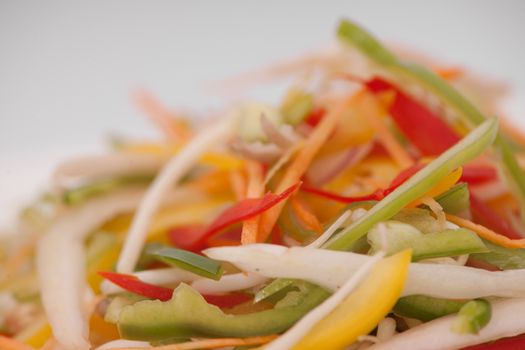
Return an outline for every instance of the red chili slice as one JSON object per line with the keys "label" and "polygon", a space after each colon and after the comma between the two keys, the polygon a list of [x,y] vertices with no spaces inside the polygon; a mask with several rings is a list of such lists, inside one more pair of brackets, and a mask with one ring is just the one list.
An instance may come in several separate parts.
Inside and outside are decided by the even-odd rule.
{"label": "red chili slice", "polygon": [[376,77],[364,83],[368,90],[376,94],[381,92],[392,91],[394,94],[394,98],[389,108],[389,113],[401,131],[422,154],[426,156],[432,156],[441,154],[460,140],[460,136],[455,133],[444,121],[425,106],[404,93],[398,88],[392,84],[380,78]]}
{"label": "red chili slice", "polygon": [[[157,299],[163,301],[171,300],[174,289],[155,285],[142,281],[135,276],[113,272],[104,271],[100,271],[99,274],[108,280],[122,288],[130,292],[152,299]],[[204,299],[209,303],[222,308],[230,308],[239,304],[241,304],[251,300],[250,296],[244,293],[229,293],[231,294],[219,295],[203,295]]]}
{"label": "red chili slice", "polygon": [[285,190],[279,194],[267,193],[261,198],[248,198],[241,201],[226,209],[208,228],[198,241],[198,243],[203,243],[212,236],[231,225],[241,222],[241,221],[255,217],[261,214],[289,197],[301,186],[302,182],[298,182]]}
{"label": "red chili slice", "polygon": [[521,350],[525,349],[525,334],[521,334],[513,337],[504,338],[497,340],[493,342],[481,344],[463,348],[460,350]]}
{"label": "red chili slice", "polygon": [[474,219],[476,222],[493,230],[500,234],[512,239],[519,239],[523,238],[506,220],[502,218],[495,212],[489,207],[479,199],[470,191],[470,200],[471,208]]}

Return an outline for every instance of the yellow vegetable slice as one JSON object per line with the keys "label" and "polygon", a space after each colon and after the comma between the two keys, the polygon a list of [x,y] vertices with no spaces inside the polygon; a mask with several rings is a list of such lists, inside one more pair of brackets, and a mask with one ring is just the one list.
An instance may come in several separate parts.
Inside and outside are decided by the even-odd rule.
{"label": "yellow vegetable slice", "polygon": [[332,312],[325,318],[315,325],[306,336],[299,341],[292,349],[301,350],[319,349],[330,350],[343,349],[357,340],[359,336],[368,334],[388,313],[398,299],[403,288],[407,275],[411,257],[411,250],[406,250],[381,260],[374,266],[371,272],[351,294]]}

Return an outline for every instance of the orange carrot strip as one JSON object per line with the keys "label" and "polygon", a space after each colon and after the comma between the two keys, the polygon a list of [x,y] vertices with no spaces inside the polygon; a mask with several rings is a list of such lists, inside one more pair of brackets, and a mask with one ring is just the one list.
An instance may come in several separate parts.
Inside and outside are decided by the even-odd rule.
{"label": "orange carrot strip", "polygon": [[[267,336],[262,336],[246,338],[227,338],[205,339],[182,343],[147,348],[153,350],[184,350],[207,349],[213,349],[225,347],[245,346],[254,345],[265,344],[277,338],[277,335],[271,335]],[[110,350],[136,350],[140,348],[115,348]]]}
{"label": "orange carrot strip", "polygon": [[302,224],[304,224],[305,228],[312,230],[319,233],[323,231],[323,228],[317,217],[295,196],[290,199],[292,208],[294,213]]}
{"label": "orange carrot strip", "polygon": [[398,165],[403,169],[408,168],[414,164],[414,160],[412,158],[404,149],[389,130],[384,121],[383,115],[387,112],[376,102],[375,97],[364,93],[358,106],[362,114],[366,119],[369,124],[376,132],[379,141]]}
{"label": "orange carrot strip", "polygon": [[5,350],[35,350],[35,348],[19,342],[14,339],[10,338],[6,336],[0,335],[0,349]]}
{"label": "orange carrot strip", "polygon": [[[285,189],[298,182],[304,174],[318,151],[323,146],[334,130],[342,114],[347,110],[349,106],[355,103],[357,98],[361,93],[345,99],[333,107],[328,114],[324,116],[322,120],[303,144],[303,146],[298,152],[296,156],[291,163],[286,169],[284,174],[275,191],[277,194],[285,190]],[[259,225],[258,241],[261,242],[266,240],[270,234],[285,204],[285,200],[278,205],[267,211],[261,218]]]}
{"label": "orange carrot strip", "polygon": [[245,198],[246,197],[246,193],[247,187],[245,176],[243,174],[240,170],[234,170],[229,173],[229,178],[231,187],[236,199],[239,201]]}
{"label": "orange carrot strip", "polygon": [[453,80],[460,77],[460,76],[464,74],[464,70],[459,67],[438,67],[434,69],[434,72],[442,78],[446,80]]}
{"label": "orange carrot strip", "polygon": [[184,122],[181,118],[174,113],[168,110],[151,94],[145,90],[140,90],[135,93],[135,101],[137,105],[165,134],[167,138],[177,141],[183,141],[188,139],[190,135]]}
{"label": "orange carrot strip", "polygon": [[447,220],[457,225],[471,230],[481,237],[493,243],[501,246],[507,248],[515,249],[516,248],[525,248],[525,238],[521,239],[511,239],[507,237],[497,233],[481,225],[474,223],[469,220],[447,213],[446,216]]}
{"label": "orange carrot strip", "polygon": [[[248,184],[246,194],[246,198],[261,198],[264,194],[265,187],[264,183],[263,168],[258,162],[252,161],[247,161]],[[257,216],[244,221],[241,236],[241,244],[251,244],[257,242],[257,235],[259,224],[259,220],[260,216]]]}

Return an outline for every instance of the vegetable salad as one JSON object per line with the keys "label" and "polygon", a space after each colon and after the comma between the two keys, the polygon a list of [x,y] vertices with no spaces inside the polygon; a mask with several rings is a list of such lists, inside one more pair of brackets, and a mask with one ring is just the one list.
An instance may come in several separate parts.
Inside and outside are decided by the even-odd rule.
{"label": "vegetable salad", "polygon": [[503,93],[498,84],[479,78],[461,67],[438,65],[434,60],[389,48],[355,23],[344,19],[336,29],[340,47],[306,56],[224,82],[221,88],[245,90],[283,78],[293,78],[281,100],[275,103],[247,102],[235,105],[197,125],[191,115],[170,111],[145,90],[136,95],[136,103],[163,133],[163,139],[144,141],[119,139],[106,154],[81,157],[65,161],[57,167],[48,191],[21,212],[19,223],[10,239],[2,242],[0,260],[0,349],[14,350],[163,349],[350,349],[354,350],[455,349],[525,349],[525,229],[525,136],[505,120],[499,108]]}

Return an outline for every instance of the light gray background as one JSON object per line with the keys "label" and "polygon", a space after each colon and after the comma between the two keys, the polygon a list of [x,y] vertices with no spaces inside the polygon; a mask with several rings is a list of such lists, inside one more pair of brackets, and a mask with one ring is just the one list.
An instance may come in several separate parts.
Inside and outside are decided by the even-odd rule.
{"label": "light gray background", "polygon": [[219,99],[202,89],[203,83],[213,81],[333,43],[337,21],[343,17],[354,18],[380,37],[428,52],[449,62],[462,64],[479,72],[509,81],[515,86],[516,96],[509,104],[512,117],[524,125],[525,107],[525,20],[525,1],[473,1],[399,1],[110,1],[34,1],[0,0],[0,213],[0,222],[45,181],[52,165],[64,156],[93,148],[111,131],[132,135],[151,135],[155,132],[131,103],[130,93],[136,87],[147,87],[166,103],[173,107],[188,105],[201,108],[220,104]]}

